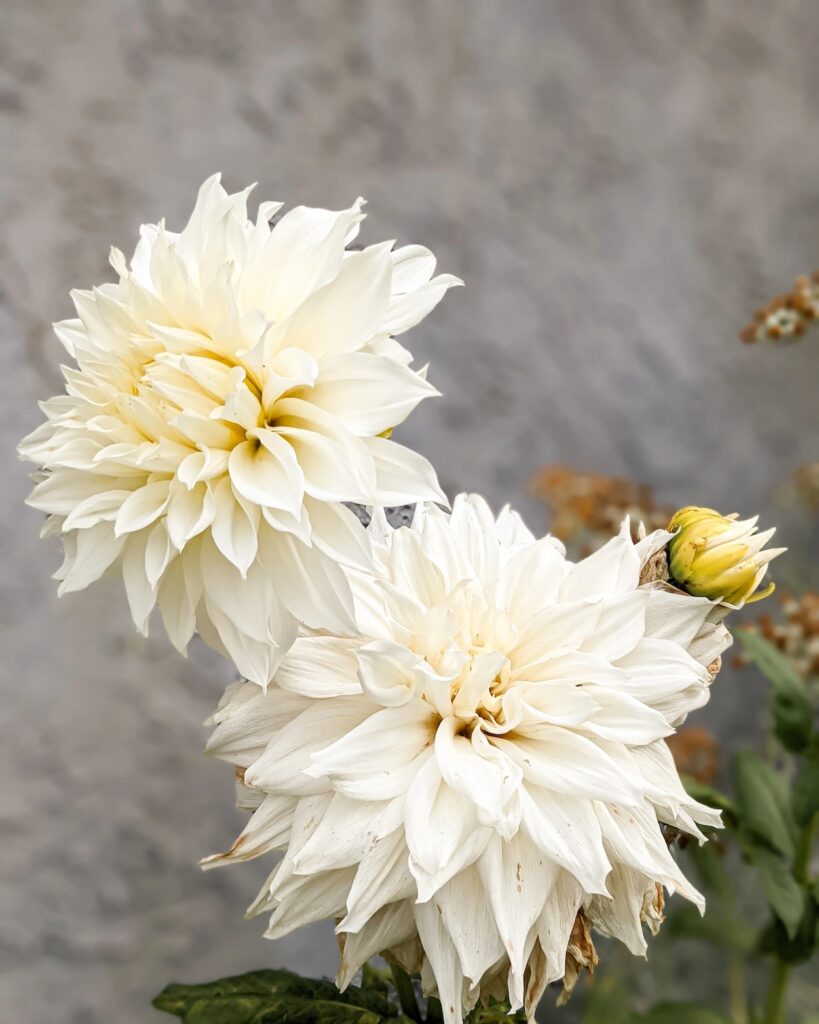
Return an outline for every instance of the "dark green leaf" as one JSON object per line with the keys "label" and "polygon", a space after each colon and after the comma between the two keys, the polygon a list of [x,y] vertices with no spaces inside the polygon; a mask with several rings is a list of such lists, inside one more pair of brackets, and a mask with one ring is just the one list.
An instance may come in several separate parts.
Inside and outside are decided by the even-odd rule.
{"label": "dark green leaf", "polygon": [[804,911],[804,892],[792,874],[790,864],[781,855],[762,846],[754,846],[751,852],[753,862],[759,872],[767,900],[783,924],[790,941],[795,938]]}
{"label": "dark green leaf", "polygon": [[755,754],[749,751],[738,753],[735,762],[736,804],[741,827],[750,841],[761,840],[790,859],[794,856],[796,830],[790,805],[790,795],[785,780],[768,764]]}
{"label": "dark green leaf", "polygon": [[368,962],[363,965],[362,972],[361,988],[364,990],[375,990],[385,997],[388,995],[390,980],[390,973],[389,969],[383,968],[377,968]]}
{"label": "dark green leaf", "polygon": [[747,654],[772,685],[772,711],[776,735],[786,748],[795,751],[804,750],[810,742],[813,715],[810,698],[803,681],[788,658],[766,639],[757,633],[740,629],[736,634]]}
{"label": "dark green leaf", "polygon": [[730,797],[711,786],[700,781],[689,775],[681,774],[681,779],[688,794],[694,799],[706,805],[723,811],[726,819],[736,819],[736,807]]}
{"label": "dark green leaf", "polygon": [[262,970],[199,985],[170,984],[152,1003],[156,1008],[181,1018],[184,1024],[284,1024],[371,1024],[378,1024],[385,1019],[398,1017],[398,1012],[379,990],[351,988],[341,994],[331,982],[302,978],[287,971]]}
{"label": "dark green leaf", "polygon": [[796,964],[805,962],[811,958],[817,946],[817,905],[809,892],[804,891],[804,912],[794,939],[789,937],[781,920],[775,917],[761,935],[759,946],[761,952],[773,954],[787,963]]}
{"label": "dark green leaf", "polygon": [[710,1008],[688,1003],[659,1003],[645,1014],[637,1016],[636,1020],[642,1024],[727,1024],[727,1018],[718,1012]]}
{"label": "dark green leaf", "polygon": [[749,929],[734,922],[730,922],[719,914],[711,913],[702,916],[694,906],[686,904],[670,915],[665,927],[672,937],[686,938],[706,942],[716,946],[750,952],[754,946],[755,934]]}
{"label": "dark green leaf", "polygon": [[808,824],[816,813],[819,813],[819,751],[812,750],[802,767],[794,783],[792,799],[794,816],[797,822],[803,826]]}

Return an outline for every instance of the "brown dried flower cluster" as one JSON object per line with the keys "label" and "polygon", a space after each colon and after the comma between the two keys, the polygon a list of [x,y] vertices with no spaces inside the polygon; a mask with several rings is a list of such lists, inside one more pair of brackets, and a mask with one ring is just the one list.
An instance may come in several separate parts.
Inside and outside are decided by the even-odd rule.
{"label": "brown dried flower cluster", "polygon": [[[759,633],[787,656],[798,673],[806,678],[819,679],[819,594],[807,591],[799,599],[785,594],[781,600],[783,619],[777,622],[766,612],[747,628]],[[741,666],[749,663],[741,653],[735,657],[735,664]]]}
{"label": "brown dried flower cluster", "polygon": [[719,766],[719,746],[715,737],[706,729],[700,726],[691,726],[680,729],[666,740],[679,772],[690,776],[705,784],[711,785],[715,780]]}
{"label": "brown dried flower cluster", "polygon": [[819,320],[819,270],[809,276],[803,275],[797,278],[791,291],[778,296],[765,306],[756,311],[751,322],[740,333],[741,340],[747,343],[766,340],[777,341],[799,338],[814,321]]}
{"label": "brown dried flower cluster", "polygon": [[656,504],[651,487],[627,479],[601,474],[579,472],[568,466],[553,463],[538,470],[529,481],[528,489],[530,494],[545,504],[551,513],[550,526],[551,532],[562,540],[576,543],[582,554],[586,554],[619,531],[621,522],[626,515],[631,517],[632,532],[635,539],[638,525],[643,522],[648,532],[665,527],[675,509]]}

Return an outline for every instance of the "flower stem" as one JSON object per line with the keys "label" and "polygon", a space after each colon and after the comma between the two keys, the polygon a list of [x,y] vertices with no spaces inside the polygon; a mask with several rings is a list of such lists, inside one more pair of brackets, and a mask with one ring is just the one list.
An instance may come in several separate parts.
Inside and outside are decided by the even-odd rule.
{"label": "flower stem", "polygon": [[[791,972],[791,965],[778,958],[775,963],[766,1002],[763,1024],[785,1024],[785,1017],[787,1002],[787,987]],[[819,827],[819,812],[804,826],[799,838],[794,864],[794,873],[797,880],[803,885],[808,884],[810,863],[817,827]]]}
{"label": "flower stem", "polygon": [[819,824],[819,812],[817,812],[805,826],[800,836],[796,853],[794,870],[797,880],[803,885],[808,883],[810,865],[814,842]]}
{"label": "flower stem", "polygon": [[390,968],[393,981],[401,1009],[404,1015],[417,1022],[422,1020],[411,978],[398,964],[391,963]]}
{"label": "flower stem", "polygon": [[785,1018],[787,986],[791,971],[791,966],[778,958],[775,963],[766,1002],[763,1020],[764,1024],[784,1024]]}

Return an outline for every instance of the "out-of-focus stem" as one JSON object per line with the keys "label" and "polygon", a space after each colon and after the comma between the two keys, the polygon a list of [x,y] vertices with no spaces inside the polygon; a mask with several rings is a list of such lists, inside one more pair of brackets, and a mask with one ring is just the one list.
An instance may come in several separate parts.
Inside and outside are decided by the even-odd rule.
{"label": "out-of-focus stem", "polygon": [[415,1021],[421,1022],[421,1016],[411,978],[403,969],[396,964],[390,963],[390,969],[401,1009],[404,1015]]}
{"label": "out-of-focus stem", "polygon": [[[731,948],[729,956],[729,985],[730,1013],[732,1024],[747,1024],[748,1017],[747,988],[745,970],[745,959],[744,950]],[[731,881],[722,863],[716,860],[719,895],[730,927],[737,925],[736,901]]]}
{"label": "out-of-focus stem", "polygon": [[785,1018],[787,986],[791,971],[791,966],[778,958],[775,963],[766,1002],[763,1020],[765,1024],[785,1024]]}
{"label": "out-of-focus stem", "polygon": [[816,812],[802,831],[797,848],[794,867],[796,878],[801,883],[806,885],[809,880],[809,871],[814,842],[819,824],[819,812]]}
{"label": "out-of-focus stem", "polygon": [[[787,1004],[787,988],[792,966],[777,958],[774,967],[765,1007],[764,1024],[784,1024]],[[819,827],[819,812],[804,827],[799,837],[794,864],[794,873],[798,881],[804,885],[809,881],[809,868],[817,827]]]}

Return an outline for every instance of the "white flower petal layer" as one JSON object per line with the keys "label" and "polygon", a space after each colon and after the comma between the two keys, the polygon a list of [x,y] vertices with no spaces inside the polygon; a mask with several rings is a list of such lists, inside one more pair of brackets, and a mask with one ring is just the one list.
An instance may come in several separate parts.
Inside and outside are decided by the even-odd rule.
{"label": "white flower petal layer", "polygon": [[458,1023],[483,992],[504,992],[530,1015],[546,985],[562,977],[570,988],[581,964],[594,962],[587,927],[618,937],[636,955],[646,950],[642,924],[657,929],[663,888],[703,905],[670,854],[659,822],[702,836],[696,824],[719,825],[719,816],[686,796],[664,740],[687,712],[706,701],[710,676],[698,652],[713,658],[730,641],[718,607],[660,584],[640,585],[642,568],[667,538],[633,544],[627,531],[575,566],[552,538],[534,539],[508,510],[495,520],[482,498],[459,496],[449,516],[434,506],[419,506],[412,527],[393,531],[379,512],[370,526],[376,574],[353,574],[359,621],[368,631],[357,636],[302,636],[285,657],[267,694],[248,683],[232,689],[217,713],[210,751],[241,768],[258,809],[230,852],[207,863],[225,863],[284,848],[283,862],[252,908],[273,913],[270,935],[278,936],[308,920],[335,915],[342,948],[339,984],[346,985],[367,957],[386,950],[440,996],[447,1024]]}
{"label": "white flower petal layer", "polygon": [[43,403],[47,421],[22,442],[19,452],[41,470],[29,504],[51,516],[50,530],[62,534],[66,558],[59,574],[61,594],[81,589],[116,567],[122,572],[134,620],[144,633],[153,607],[158,604],[173,643],[183,651],[195,630],[230,656],[245,676],[266,686],[302,624],[339,633],[353,631],[353,597],[340,565],[369,566],[371,555],[365,530],[341,503],[354,501],[376,506],[422,500],[445,500],[431,465],[422,457],[379,435],[401,423],[424,398],[438,394],[393,337],[420,321],[458,280],[448,275],[433,277],[435,258],[418,245],[394,251],[390,242],[352,253],[347,248],[363,218],[362,201],[341,212],[298,207],[269,226],[279,204],[262,204],[255,222],[247,220],[247,191],[229,196],[216,175],[203,184],[189,222],[178,235],[160,224],[143,226],[131,264],[115,249],[110,257],[119,282],[72,294],[78,317],[55,326],[76,366],[63,368],[67,394]]}

